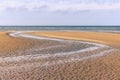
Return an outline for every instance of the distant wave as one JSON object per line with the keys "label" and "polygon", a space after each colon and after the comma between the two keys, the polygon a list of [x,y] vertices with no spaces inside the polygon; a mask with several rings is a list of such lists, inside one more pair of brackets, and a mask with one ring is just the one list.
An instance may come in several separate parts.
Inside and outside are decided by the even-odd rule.
{"label": "distant wave", "polygon": [[0,30],[11,31],[15,30],[16,31],[21,31],[19,30],[24,31],[31,31],[29,30],[33,31],[31,30],[36,31],[40,30],[38,31],[45,31],[43,30],[48,31],[52,31],[50,30],[55,31],[65,31],[63,30],[68,31],[90,31],[105,32],[111,32],[120,33],[120,27],[118,26],[0,26]]}

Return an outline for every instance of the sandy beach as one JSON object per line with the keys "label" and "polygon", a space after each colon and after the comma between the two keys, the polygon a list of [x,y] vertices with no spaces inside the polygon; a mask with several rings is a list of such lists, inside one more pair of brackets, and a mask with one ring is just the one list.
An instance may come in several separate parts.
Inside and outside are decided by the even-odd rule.
{"label": "sandy beach", "polygon": [[33,32],[20,32],[14,31],[16,32],[0,32],[0,78],[3,80],[116,80],[120,79],[120,61],[119,63],[120,57],[120,34],[114,33],[96,32],[92,32],[66,31],[45,31],[37,32],[39,31]]}
{"label": "sandy beach", "polygon": [[113,47],[113,46],[119,48],[120,48],[120,43],[119,45],[120,41],[120,34],[115,33],[111,33],[99,32],[86,32],[72,31],[64,32],[66,31],[55,31],[51,32],[53,31],[49,32],[51,31],[44,32],[46,31],[42,32],[36,33],[37,32],[31,33],[39,36],[44,36],[56,38],[73,39],[71,40],[83,40],[88,41],[95,42],[103,44],[106,44]]}

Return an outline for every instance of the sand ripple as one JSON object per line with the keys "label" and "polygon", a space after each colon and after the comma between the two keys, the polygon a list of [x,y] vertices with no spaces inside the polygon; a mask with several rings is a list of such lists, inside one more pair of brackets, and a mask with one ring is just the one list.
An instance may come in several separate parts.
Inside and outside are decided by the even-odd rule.
{"label": "sand ripple", "polygon": [[[0,76],[3,80],[37,80],[36,78],[39,78],[38,80],[42,79],[41,80],[45,78],[40,77],[40,74],[41,76],[47,75],[45,73],[47,73],[47,70],[53,70],[49,68],[46,68],[46,67],[51,67],[51,66],[54,66],[54,70],[56,70],[57,68],[59,68],[63,70],[64,69],[64,66],[63,67],[60,67],[58,65],[67,64],[70,63],[72,65],[71,63],[73,63],[73,62],[76,63],[76,62],[85,61],[85,60],[94,59],[94,58],[98,58],[98,57],[104,56],[116,50],[111,47],[102,44],[92,43],[92,42],[85,42],[85,41],[65,40],[65,39],[58,39],[58,38],[40,37],[40,36],[33,36],[34,35],[27,34],[23,32],[11,32],[11,33],[9,33],[9,36],[11,36],[11,37],[17,37],[17,38],[27,38],[32,40],[38,40],[38,41],[44,40],[45,41],[47,42],[46,45],[43,46],[44,47],[34,46],[32,48],[30,48],[23,51],[16,51],[16,55],[8,56],[7,57],[4,56],[3,58],[2,56],[0,57]],[[27,72],[27,74],[31,75],[29,77],[25,77],[29,75],[25,75],[25,73]],[[37,76],[36,78],[32,79],[31,76],[34,76],[34,77]],[[17,55],[18,53],[22,53],[22,55]],[[49,45],[47,43],[51,43]],[[40,70],[37,70],[37,69],[40,69]],[[36,74],[39,74],[38,76]],[[28,78],[31,78],[31,79],[28,79]],[[31,70],[33,70],[32,72]],[[35,71],[36,69],[37,71]],[[30,70],[31,72],[29,72]],[[49,76],[46,76],[49,77]]]}
{"label": "sand ripple", "polygon": [[[54,58],[59,57],[59,59],[63,57],[68,57],[64,59],[66,60],[62,60],[61,62],[63,62],[70,61],[68,62],[75,60],[76,62],[76,58],[78,60],[84,60],[90,58],[102,56],[106,55],[105,54],[110,52],[114,50],[110,47],[105,45],[95,43],[87,42],[79,41],[75,41],[67,40],[59,39],[44,37],[40,37],[27,34],[26,34],[23,32],[14,32],[9,34],[12,37],[19,37],[28,38],[32,39],[45,40],[60,42],[61,44],[53,46],[55,45],[53,45],[41,48],[34,48],[24,51],[25,54],[28,54],[29,52],[29,55],[14,56],[6,57],[0,57],[0,63],[5,63],[14,62],[25,61],[38,60],[40,59],[45,60],[49,58],[50,59],[56,59]],[[56,64],[60,63],[58,62],[60,61],[56,61]],[[102,53],[101,51],[102,49]],[[22,54],[22,51],[21,52]]]}

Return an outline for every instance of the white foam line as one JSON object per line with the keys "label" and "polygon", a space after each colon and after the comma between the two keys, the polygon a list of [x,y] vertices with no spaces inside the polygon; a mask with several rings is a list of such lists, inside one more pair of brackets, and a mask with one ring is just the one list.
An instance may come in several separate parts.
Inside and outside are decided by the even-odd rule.
{"label": "white foam line", "polygon": [[80,50],[68,52],[63,52],[65,53],[61,52],[63,53],[57,53],[53,56],[58,56],[71,55],[72,54],[85,52],[89,51],[93,51],[99,49],[101,47],[92,47],[88,48]]}
{"label": "white foam line", "polygon": [[23,32],[16,32],[8,34],[13,37],[22,37],[27,38],[38,39],[43,40],[41,39],[48,40],[61,41],[63,40],[50,38],[42,37],[34,36],[26,34],[23,34]]}
{"label": "white foam line", "polygon": [[103,56],[113,51],[116,51],[113,49],[105,51],[104,51],[96,54],[85,57],[81,58],[73,58],[66,60],[62,61],[64,60],[60,60],[51,62],[47,61],[47,62],[41,65],[42,66],[51,66],[59,64],[70,63],[68,62],[72,63],[71,62],[81,61],[89,59]]}
{"label": "white foam line", "polygon": [[5,58],[0,57],[0,63],[9,62],[18,62],[22,60],[28,60],[26,61],[34,59],[38,59],[43,58],[41,59],[51,57],[62,56],[69,55],[76,54],[84,52],[91,51],[98,49],[100,47],[90,47],[92,48],[87,48],[82,50],[74,51],[61,53],[52,54],[48,54],[44,55],[46,54],[42,55],[44,54],[29,55],[20,56],[14,57],[3,57]]}
{"label": "white foam line", "polygon": [[16,37],[20,37],[18,36],[16,35],[21,33],[23,32],[13,32],[15,33],[11,32],[13,33],[9,33],[9,36]]}
{"label": "white foam line", "polygon": [[98,57],[103,56],[113,51],[116,51],[114,49],[110,49],[110,50],[105,51],[92,55],[78,59],[72,59],[69,61],[81,61],[87,59],[94,58]]}
{"label": "white foam line", "polygon": [[[60,39],[52,38],[42,37],[38,36],[40,37],[36,36],[34,36],[26,34],[25,35],[22,31],[20,32],[13,32],[9,34],[10,36],[15,37],[23,37],[27,38],[38,39],[43,40],[41,39],[47,40],[51,40],[63,42],[79,42],[77,41],[73,41]],[[91,42],[78,41],[82,43],[94,45],[102,47],[107,47],[109,46],[104,45]]]}
{"label": "white foam line", "polygon": [[[30,55],[23,56],[11,57],[3,57],[5,58],[0,57],[0,63],[7,62],[19,61],[24,60],[29,60],[33,59],[44,58],[52,57],[55,56],[53,57],[58,56],[71,55],[71,54],[84,52],[88,51],[92,51],[98,49],[107,47],[109,47],[101,44],[92,43],[88,42],[82,42],[85,43],[95,45],[97,46],[93,47],[92,47],[80,50],[76,51],[67,52],[61,53],[57,53],[53,55],[54,54],[40,55],[42,54]],[[22,37],[36,39],[45,39],[50,40],[61,41],[65,41],[67,40],[58,39],[48,38],[42,37],[38,37],[25,34],[24,34],[21,32],[13,32],[15,33],[11,33],[8,35],[15,37]],[[91,55],[94,56],[96,55]],[[67,41],[69,41],[68,39]]]}
{"label": "white foam line", "polygon": [[89,56],[81,58],[72,58],[62,61],[64,60],[51,61],[53,62],[48,61],[44,63],[40,64],[42,63],[34,63],[36,64],[32,63],[29,63],[18,66],[16,65],[13,66],[8,68],[8,69],[12,69],[10,68],[14,69],[15,68],[16,69],[17,67],[17,69],[25,67],[23,68],[27,68],[24,70],[27,70],[32,67],[37,67],[35,66],[40,67],[49,66],[47,67],[61,64],[74,62],[79,61],[87,60],[93,58],[101,57],[113,51],[116,51],[113,49],[110,50],[101,52],[94,55]]}

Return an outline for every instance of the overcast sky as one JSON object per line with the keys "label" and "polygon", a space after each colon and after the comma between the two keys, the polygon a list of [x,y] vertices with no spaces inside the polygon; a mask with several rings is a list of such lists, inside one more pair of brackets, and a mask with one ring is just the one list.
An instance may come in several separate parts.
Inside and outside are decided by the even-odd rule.
{"label": "overcast sky", "polygon": [[0,0],[0,25],[120,25],[120,0]]}

